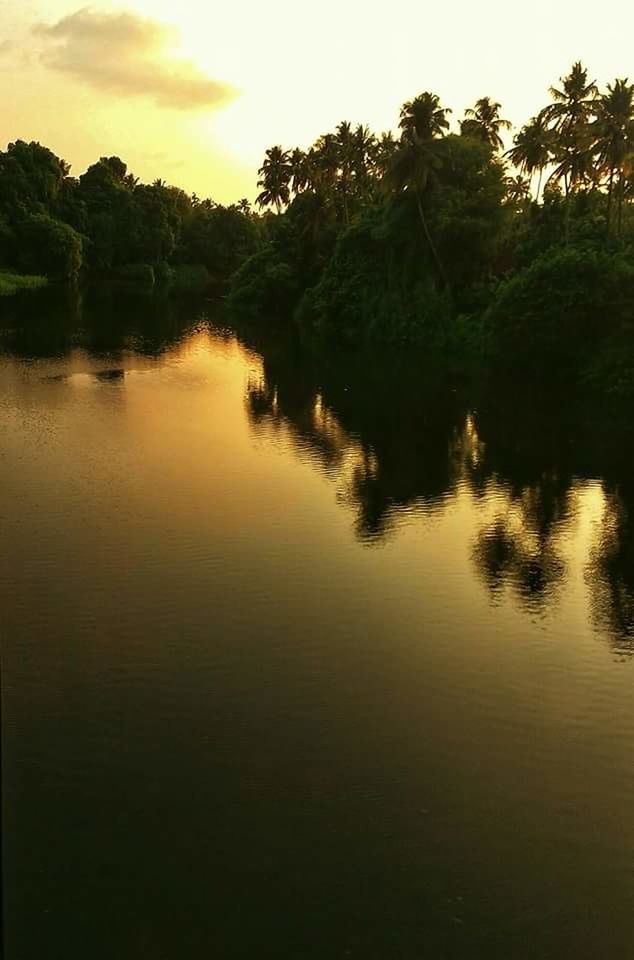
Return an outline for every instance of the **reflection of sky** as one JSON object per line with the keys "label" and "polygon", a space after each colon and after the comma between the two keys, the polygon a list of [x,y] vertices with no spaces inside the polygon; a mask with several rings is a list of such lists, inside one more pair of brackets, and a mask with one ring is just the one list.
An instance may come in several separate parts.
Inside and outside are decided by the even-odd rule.
{"label": "reflection of sky", "polygon": [[[361,830],[360,848],[370,859],[385,838],[385,865],[396,884],[405,866],[442,878],[442,897],[462,895],[477,915],[502,922],[512,904],[537,938],[544,927],[544,911],[529,908],[557,888],[557,916],[547,929],[562,937],[561,911],[582,925],[603,915],[622,946],[632,923],[622,898],[634,854],[632,755],[634,736],[631,661],[615,662],[608,631],[591,619],[588,557],[602,527],[603,496],[597,483],[576,481],[548,537],[566,572],[554,593],[541,605],[522,604],[510,579],[494,600],[474,561],[474,544],[498,517],[507,518],[510,532],[537,549],[525,503],[493,476],[481,490],[471,478],[487,459],[472,422],[442,445],[449,462],[451,482],[442,497],[393,505],[387,536],[364,540],[356,534],[355,472],[381,474],[377,454],[347,432],[323,395],[300,415],[300,435],[272,391],[272,413],[254,421],[247,401],[250,384],[265,386],[261,359],[230,338],[199,332],[156,362],[132,356],[116,361],[124,380],[95,380],[109,365],[76,353],[67,360],[25,365],[4,359],[0,405],[2,526],[0,593],[4,633],[3,666],[14,758],[20,753],[38,794],[10,807],[22,829],[9,831],[22,865],[39,854],[32,835],[49,804],[65,848],[81,839],[81,861],[90,863],[90,884],[103,882],[91,866],[99,837],[86,814],[103,802],[90,791],[123,781],[138,836],[157,842],[145,819],[157,803],[178,811],[185,852],[176,850],[174,872],[182,882],[191,866],[192,849],[227,817],[237,817],[235,837],[258,828],[247,858],[262,856],[262,839],[296,816],[313,825],[318,849],[342,809]],[[355,829],[342,828],[336,839],[345,851]],[[134,859],[146,890],[143,857]],[[127,806],[121,828],[130,844]]]}

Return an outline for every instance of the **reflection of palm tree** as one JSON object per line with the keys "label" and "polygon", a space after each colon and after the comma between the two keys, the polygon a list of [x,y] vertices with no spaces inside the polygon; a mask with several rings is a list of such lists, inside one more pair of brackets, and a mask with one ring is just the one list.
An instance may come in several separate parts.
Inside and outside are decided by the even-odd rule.
{"label": "reflection of palm tree", "polygon": [[499,133],[503,129],[510,129],[511,125],[509,121],[500,117],[501,104],[493,101],[488,97],[483,97],[478,100],[473,108],[465,110],[465,118],[461,123],[461,131],[463,135],[479,139],[490,145],[494,151],[501,149],[504,143]]}
{"label": "reflection of palm tree", "polygon": [[607,496],[604,516],[601,526],[601,538],[593,550],[587,572],[587,580],[591,589],[593,615],[599,626],[610,631],[616,650],[620,653],[634,656],[634,513],[629,508],[623,492],[612,491]]}
{"label": "reflection of palm tree", "polygon": [[521,488],[518,492],[508,491],[509,510],[499,516],[479,534],[474,550],[474,559],[490,590],[495,593],[506,584],[512,585],[524,601],[531,604],[543,604],[563,578],[566,566],[556,550],[556,537],[560,524],[568,515],[569,484],[555,475],[544,474],[538,481]]}
{"label": "reflection of palm tree", "polygon": [[503,518],[499,517],[479,535],[474,551],[474,558],[478,569],[483,575],[490,590],[495,596],[506,583],[512,585],[524,602],[531,605],[542,605],[562,578],[564,571],[564,564],[549,541],[536,547],[528,538],[514,531]]}

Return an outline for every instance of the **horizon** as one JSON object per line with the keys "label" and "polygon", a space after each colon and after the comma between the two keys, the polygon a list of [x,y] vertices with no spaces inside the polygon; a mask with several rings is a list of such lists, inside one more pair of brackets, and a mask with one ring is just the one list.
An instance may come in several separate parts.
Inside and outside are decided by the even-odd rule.
{"label": "horizon", "polygon": [[[397,127],[400,104],[428,88],[452,109],[451,126],[454,131],[466,108],[482,95],[502,103],[502,113],[512,124],[514,132],[548,101],[548,89],[579,59],[600,86],[629,73],[629,26],[634,28],[634,13],[622,2],[608,25],[598,32],[588,4],[576,5],[577,18],[570,24],[568,8],[553,11],[540,0],[523,26],[521,50],[512,35],[518,24],[510,22],[499,0],[493,0],[475,10],[462,3],[457,11],[439,11],[430,22],[435,41],[432,51],[425,50],[429,16],[410,0],[398,2],[389,22],[368,15],[357,0],[341,10],[328,0],[310,29],[310,45],[289,0],[276,0],[264,25],[244,31],[251,2],[239,0],[218,17],[218,31],[211,30],[214,13],[197,0],[184,0],[177,11],[164,0],[129,0],[124,4],[109,2],[86,6],[79,0],[8,0],[6,38],[0,45],[0,75],[11,83],[12,93],[0,122],[0,146],[18,139],[41,142],[69,163],[76,177],[102,156],[119,155],[133,173],[148,183],[158,178],[223,204],[256,197],[257,171],[267,148],[279,142],[284,148],[307,147],[342,120],[366,124],[376,132]],[[542,25],[547,14],[550,31],[544,36]],[[377,59],[391,68],[377,71]],[[338,30],[331,33],[336,10]]]}

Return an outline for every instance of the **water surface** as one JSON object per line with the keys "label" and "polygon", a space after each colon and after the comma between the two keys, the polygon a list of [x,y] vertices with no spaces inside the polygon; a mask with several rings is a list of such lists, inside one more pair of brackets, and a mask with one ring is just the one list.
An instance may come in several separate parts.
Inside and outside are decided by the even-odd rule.
{"label": "water surface", "polygon": [[199,307],[103,304],[95,307],[37,297],[4,306],[0,326],[0,483],[5,955],[10,960],[257,958],[589,958],[634,955],[634,555],[631,435],[602,410],[588,417],[575,398],[523,395],[511,387],[475,389],[428,358],[310,348],[276,331],[236,335]]}

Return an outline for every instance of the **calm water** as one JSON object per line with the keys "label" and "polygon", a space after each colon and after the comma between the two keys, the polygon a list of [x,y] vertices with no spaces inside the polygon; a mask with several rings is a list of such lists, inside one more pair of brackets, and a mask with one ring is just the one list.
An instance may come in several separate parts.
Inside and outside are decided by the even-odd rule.
{"label": "calm water", "polygon": [[630,434],[602,410],[589,417],[575,398],[527,397],[510,388],[473,390],[420,356],[330,356],[277,336],[238,336],[215,325],[199,310],[105,304],[83,312],[77,303],[34,299],[4,304],[0,321],[0,486],[5,956],[10,960],[185,960],[239,958],[414,960],[421,958],[593,958],[634,956],[634,489]]}

